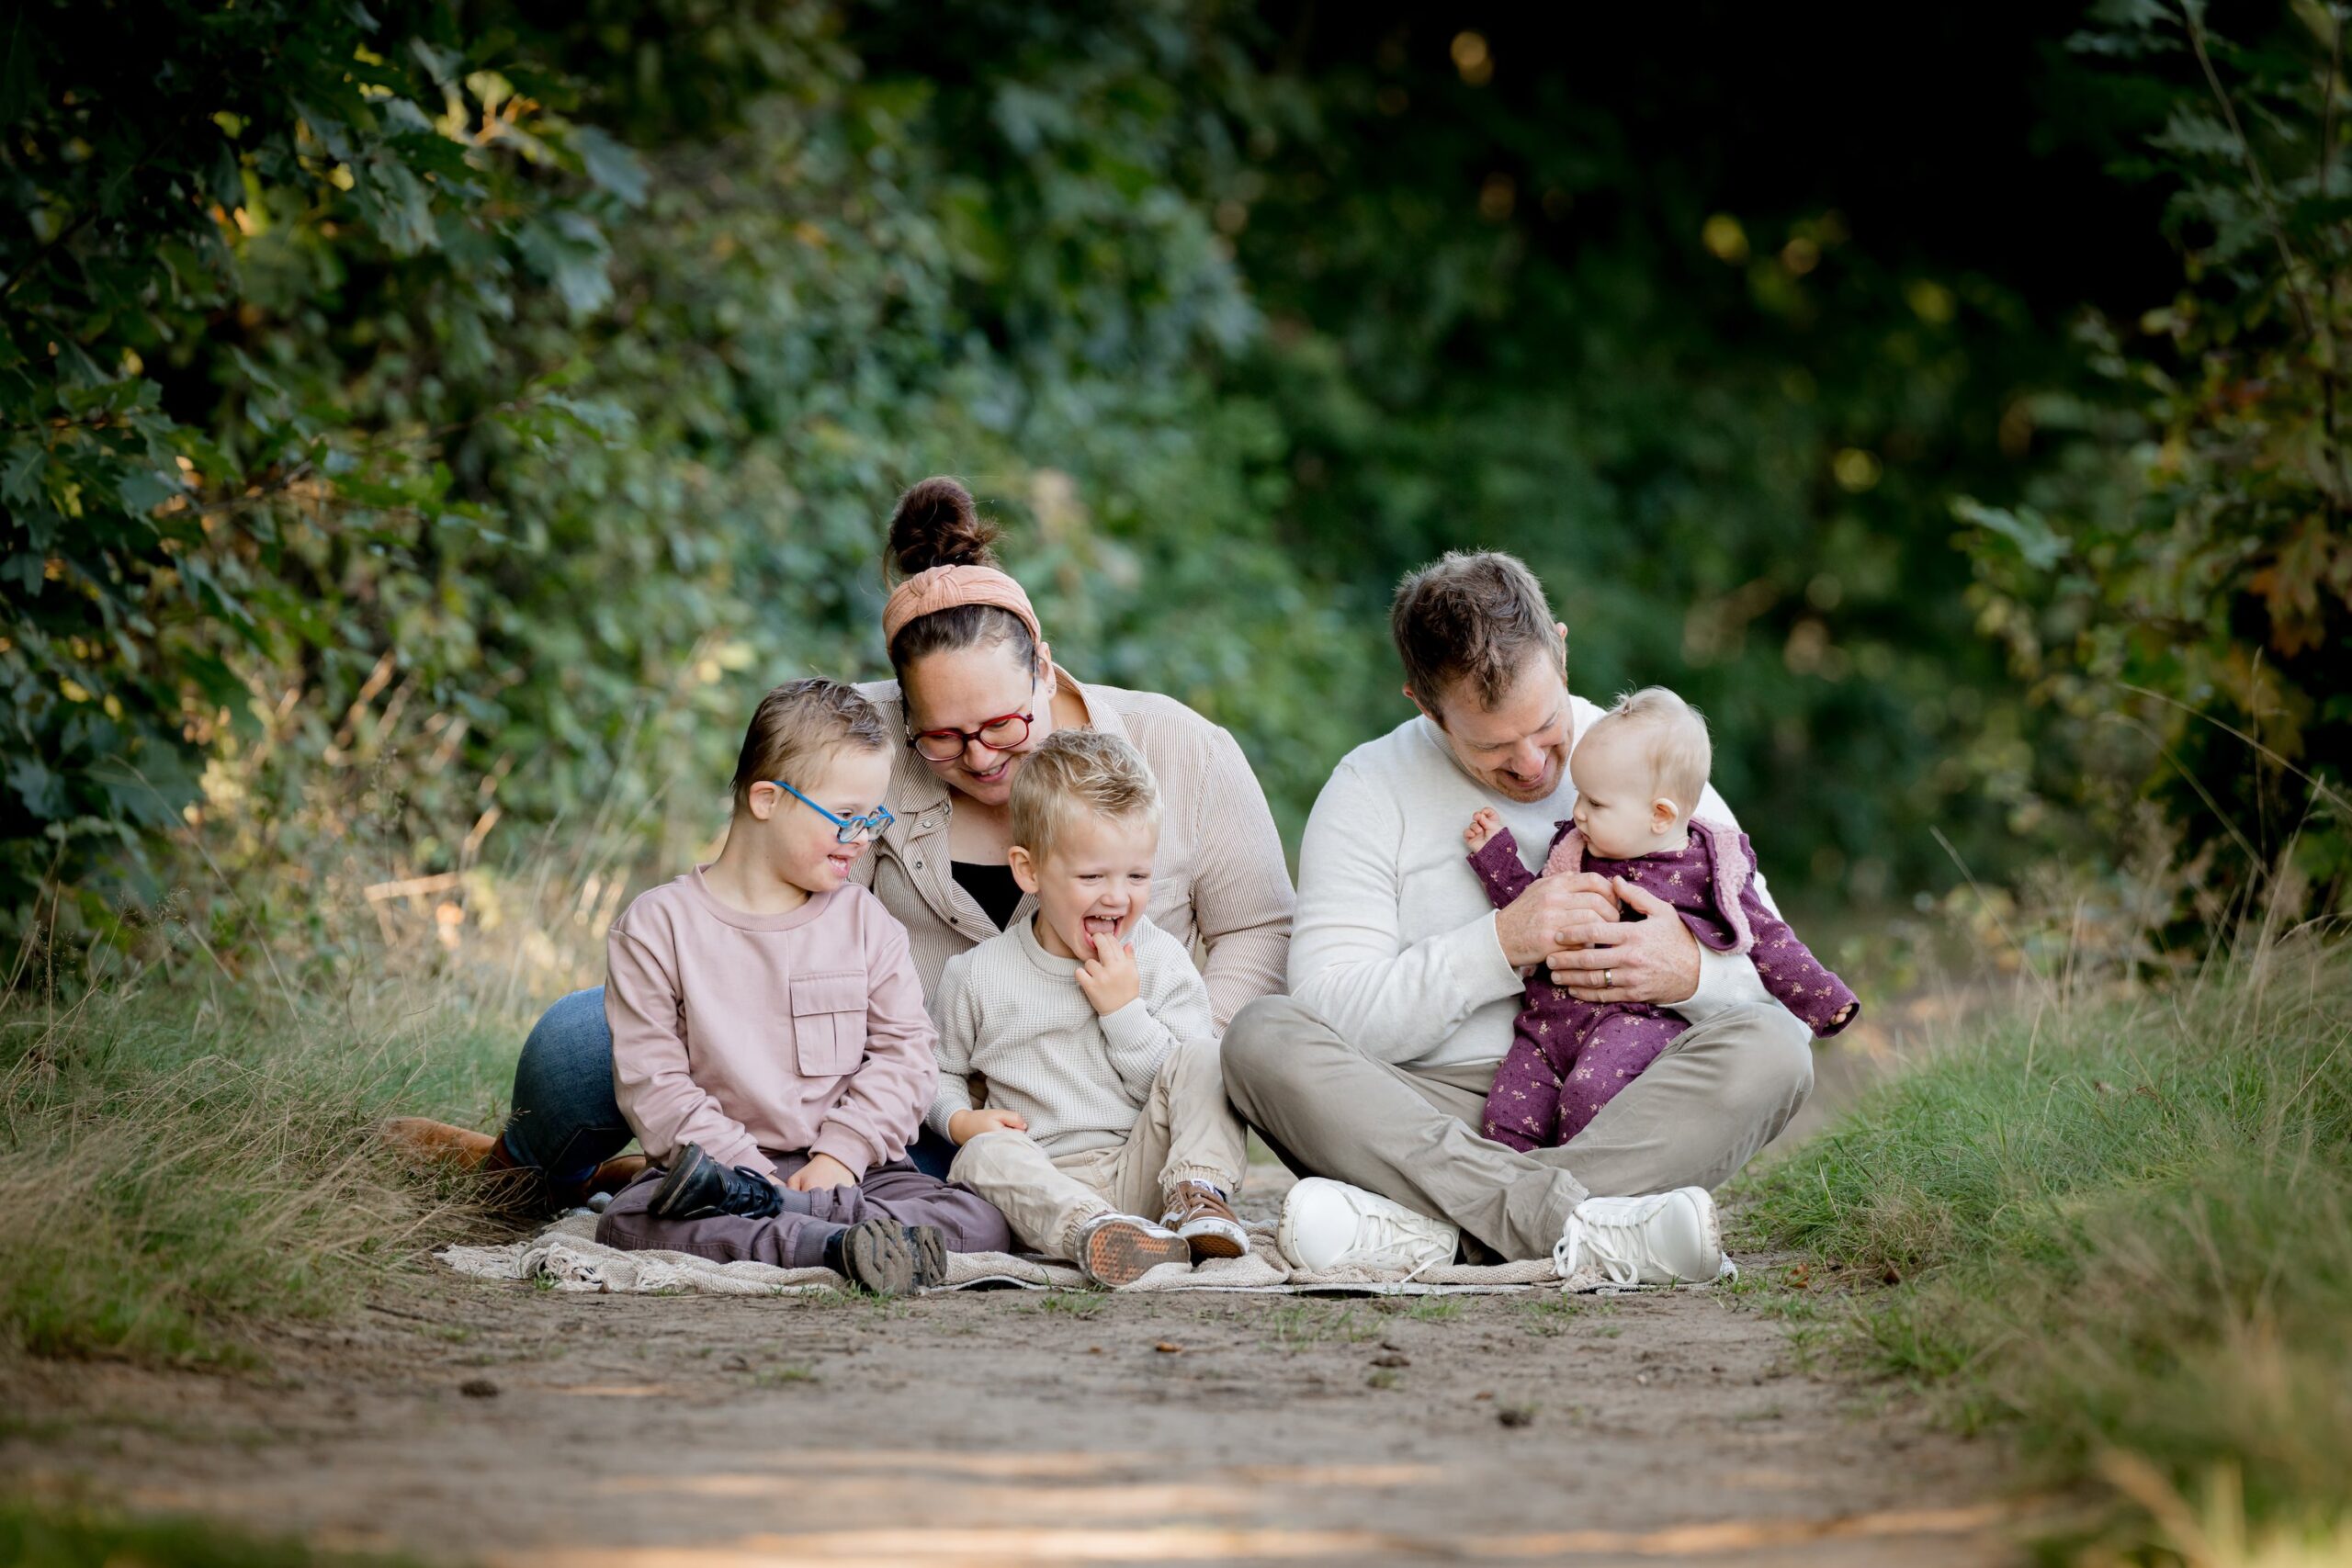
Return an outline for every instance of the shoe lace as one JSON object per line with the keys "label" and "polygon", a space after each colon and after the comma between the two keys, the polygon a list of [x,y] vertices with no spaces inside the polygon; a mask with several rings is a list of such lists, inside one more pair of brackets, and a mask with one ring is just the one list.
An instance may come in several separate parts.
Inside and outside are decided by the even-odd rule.
{"label": "shoe lace", "polygon": [[1571,1214],[1553,1254],[1555,1269],[1562,1279],[1573,1279],[1589,1258],[1611,1283],[1627,1288],[1639,1283],[1638,1256],[1641,1250],[1641,1223],[1639,1217],[1626,1209],[1587,1217],[1580,1209]]}
{"label": "shoe lace", "polygon": [[1384,1213],[1359,1211],[1355,1247],[1349,1249],[1351,1253],[1364,1258],[1367,1261],[1402,1262],[1417,1239],[1411,1230],[1394,1216]]}
{"label": "shoe lace", "polygon": [[1182,1224],[1204,1217],[1238,1223],[1238,1217],[1226,1200],[1213,1189],[1198,1182],[1187,1180],[1178,1184],[1171,1192],[1163,1224]]}
{"label": "shoe lace", "polygon": [[747,1166],[732,1167],[731,1179],[726,1181],[726,1211],[740,1217],[759,1219],[774,1217],[783,1210],[782,1196],[776,1185],[765,1174]]}

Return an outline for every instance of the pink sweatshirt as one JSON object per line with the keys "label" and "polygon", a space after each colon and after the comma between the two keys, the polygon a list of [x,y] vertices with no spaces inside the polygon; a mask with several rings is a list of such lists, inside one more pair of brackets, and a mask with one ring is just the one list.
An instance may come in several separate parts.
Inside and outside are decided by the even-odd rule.
{"label": "pink sweatshirt", "polygon": [[615,1090],[619,1106],[650,1157],[660,1162],[690,1141],[722,1163],[774,1171],[763,1149],[830,1155],[861,1178],[871,1166],[899,1158],[917,1134],[935,1090],[934,1029],[926,1010],[904,929],[865,887],[849,885],[782,915],[752,915],[726,907],[709,891],[699,868],[634,899],[610,929],[605,1010],[613,1036]]}

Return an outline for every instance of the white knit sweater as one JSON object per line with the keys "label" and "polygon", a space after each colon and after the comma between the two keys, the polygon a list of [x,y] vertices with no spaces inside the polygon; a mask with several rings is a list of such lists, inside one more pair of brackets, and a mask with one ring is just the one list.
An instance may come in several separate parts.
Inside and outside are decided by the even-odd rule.
{"label": "white knit sweater", "polygon": [[1128,1138],[1160,1067],[1179,1040],[1214,1041],[1216,1036],[1206,987],[1182,945],[1145,918],[1132,931],[1140,990],[1136,1000],[1099,1018],[1077,982],[1079,962],[1049,954],[1037,942],[1031,919],[1020,919],[1007,931],[947,961],[932,1004],[938,1029],[939,1089],[927,1120],[944,1136],[953,1113],[974,1108],[967,1078],[975,1070],[987,1078],[989,1107],[1015,1111],[1026,1120],[1030,1137],[1055,1157],[1119,1145]]}
{"label": "white knit sweater", "polygon": [[[1510,1046],[1526,980],[1505,959],[1497,932],[1497,913],[1470,868],[1462,835],[1477,808],[1493,808],[1510,829],[1531,871],[1541,866],[1556,821],[1571,816],[1577,793],[1565,770],[1555,794],[1541,802],[1515,803],[1484,787],[1462,769],[1435,725],[1419,716],[1343,757],[1312,807],[1299,853],[1298,898],[1288,960],[1289,992],[1366,1055],[1396,1064],[1419,1066],[1496,1064]],[[1718,953],[1701,947],[1699,990],[1673,1010],[1695,1023],[1735,1005],[1773,1005],[1748,957]],[[1579,739],[1602,715],[1594,704],[1571,697],[1573,735]],[[1738,825],[1712,784],[1702,793],[1697,815]],[[1760,872],[1752,885],[1768,908],[1777,910]]]}

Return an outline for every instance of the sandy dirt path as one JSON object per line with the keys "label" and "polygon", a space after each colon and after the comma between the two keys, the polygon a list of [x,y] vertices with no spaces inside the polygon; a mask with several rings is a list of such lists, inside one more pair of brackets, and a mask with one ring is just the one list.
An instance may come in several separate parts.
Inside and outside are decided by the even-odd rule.
{"label": "sandy dirt path", "polygon": [[[404,1548],[430,1560],[613,1568],[776,1568],[780,1564],[1498,1562],[1979,1564],[2015,1562],[2018,1508],[2001,1488],[1998,1451],[1935,1432],[1900,1402],[1883,1408],[1802,1364],[1781,1323],[1742,1298],[1698,1292],[1604,1299],[1522,1296],[1413,1301],[972,1292],[898,1303],[572,1296],[463,1280],[434,1269],[405,1278],[348,1326],[285,1336],[273,1345],[273,1376],[216,1377],[51,1367],[15,1395],[64,1416],[28,1424],[0,1448],[7,1470],[43,1489],[76,1489],[143,1509],[197,1512],[339,1544]],[[1251,1205],[1270,1204],[1285,1178],[1276,1171]]]}

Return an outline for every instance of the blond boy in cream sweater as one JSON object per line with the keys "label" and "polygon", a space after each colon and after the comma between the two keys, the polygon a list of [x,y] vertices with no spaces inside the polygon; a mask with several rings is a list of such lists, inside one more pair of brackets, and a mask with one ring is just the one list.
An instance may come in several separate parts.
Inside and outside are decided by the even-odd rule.
{"label": "blond boy in cream sweater", "polygon": [[[1144,758],[1124,740],[1097,731],[1058,731],[1027,756],[1012,786],[1010,865],[1021,887],[1038,900],[1035,916],[948,962],[933,1001],[941,1076],[930,1123],[960,1146],[949,1177],[996,1204],[1026,1246],[1074,1260],[1091,1280],[1114,1287],[1133,1282],[1156,1267],[1244,1255],[1250,1245],[1229,1204],[1246,1168],[1246,1134],[1226,1099],[1207,990],[1182,945],[1146,919],[1161,808],[1158,789]],[[968,1082],[975,1072],[986,1079],[988,1105],[974,1106]]]}

